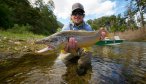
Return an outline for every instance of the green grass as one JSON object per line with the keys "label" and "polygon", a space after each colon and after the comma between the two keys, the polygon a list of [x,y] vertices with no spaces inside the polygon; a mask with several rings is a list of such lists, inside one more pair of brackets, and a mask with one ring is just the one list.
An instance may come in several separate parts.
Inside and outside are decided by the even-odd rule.
{"label": "green grass", "polygon": [[21,33],[23,34],[18,33],[14,33],[6,31],[0,30],[0,38],[3,37],[11,39],[15,39],[24,40],[33,39],[37,39],[45,37],[46,36],[41,35],[37,35],[32,33]]}
{"label": "green grass", "polygon": [[[46,47],[46,45],[42,45],[36,44],[34,42],[39,39],[46,37],[42,35],[38,35],[31,33],[26,32],[24,33],[13,33],[9,31],[4,31],[0,30],[0,54],[3,56],[8,56],[8,58],[10,58],[22,56],[26,53],[30,52],[33,53],[36,51],[37,51],[45,47]],[[7,57],[6,58],[7,60]]]}

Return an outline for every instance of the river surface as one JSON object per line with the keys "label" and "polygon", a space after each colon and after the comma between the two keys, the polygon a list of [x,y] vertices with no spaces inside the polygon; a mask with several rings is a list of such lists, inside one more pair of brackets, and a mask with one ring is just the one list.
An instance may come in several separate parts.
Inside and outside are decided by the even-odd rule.
{"label": "river surface", "polygon": [[66,67],[65,65],[61,60],[57,59],[58,54],[54,53],[52,53],[48,55],[44,55],[32,54],[30,53],[26,54],[20,58],[13,58],[6,60],[0,66],[0,83],[3,84],[146,84],[146,42],[125,42],[119,45],[107,46],[93,46],[93,55],[91,61],[91,68],[87,70],[87,73],[81,76],[80,76],[76,73],[77,65],[75,64],[70,64],[70,65]]}

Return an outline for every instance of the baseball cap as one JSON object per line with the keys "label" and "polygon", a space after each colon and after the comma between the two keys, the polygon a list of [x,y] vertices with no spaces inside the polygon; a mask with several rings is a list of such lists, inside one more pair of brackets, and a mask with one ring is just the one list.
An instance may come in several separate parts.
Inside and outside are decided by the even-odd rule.
{"label": "baseball cap", "polygon": [[74,3],[72,6],[72,12],[77,9],[81,9],[83,12],[84,13],[85,12],[84,9],[83,5],[79,3]]}

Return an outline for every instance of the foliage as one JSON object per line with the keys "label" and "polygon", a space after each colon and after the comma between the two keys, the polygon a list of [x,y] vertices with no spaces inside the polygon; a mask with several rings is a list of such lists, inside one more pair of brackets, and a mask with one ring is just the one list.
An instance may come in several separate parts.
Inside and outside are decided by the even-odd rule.
{"label": "foliage", "polygon": [[28,29],[31,29],[31,26],[27,24],[26,26],[23,25],[21,26],[17,24],[14,24],[14,28],[13,26],[12,28],[7,30],[9,32],[15,33],[24,34],[30,33],[30,30]]}
{"label": "foliage", "polygon": [[[130,1],[129,5],[127,7],[127,11],[125,12],[129,22],[129,24],[133,24],[134,21],[132,19],[136,18],[134,17],[138,18],[137,22],[139,22],[141,24],[140,27],[144,28],[145,21],[144,20],[144,11],[146,8],[146,0],[127,0]],[[136,15],[135,17],[133,16]],[[140,15],[137,15],[138,14]]]}
{"label": "foliage", "polygon": [[[24,27],[28,28],[30,28],[26,30],[30,30],[28,31],[38,34],[42,34],[47,35],[56,32],[56,31],[59,26],[56,17],[53,13],[53,11],[55,7],[54,2],[51,0],[46,4],[41,0],[36,0],[36,6],[32,6],[28,0],[0,0],[0,28],[5,30],[10,29],[12,31],[14,28],[14,32],[17,26],[14,24],[17,24],[19,28],[20,31],[25,30]],[[28,25],[30,26],[32,27],[28,27]]]}
{"label": "foliage", "polygon": [[0,37],[4,37],[6,39],[17,39],[21,40],[32,39],[44,38],[46,36],[41,35],[37,35],[30,32],[28,33],[29,32],[25,33],[12,33],[14,32],[0,30],[1,34],[0,32]]}
{"label": "foliage", "polygon": [[97,30],[101,28],[102,27],[106,27],[108,31],[112,32],[121,31],[125,31],[126,27],[126,23],[124,18],[121,17],[121,15],[115,16],[116,15],[112,15],[110,16],[105,16],[97,19],[91,20],[86,21],[91,25],[91,27],[95,30]]}
{"label": "foliage", "polygon": [[[137,24],[137,22],[140,22],[141,23],[141,27],[145,28],[144,27],[145,22],[146,23],[144,20],[144,15],[143,17],[144,11],[146,8],[146,0],[125,0],[125,2],[129,3],[127,7],[127,9],[124,14],[124,16],[121,16],[121,14],[116,15],[118,16],[113,15],[109,16],[103,16],[103,17],[92,20],[89,20],[87,21],[91,26],[94,30],[98,30],[101,27],[106,27],[108,31],[113,32],[122,31],[122,32],[126,30],[130,30],[128,29],[133,30],[138,29]],[[135,17],[135,15],[138,13],[140,13],[140,16],[137,16],[138,20],[136,22]]]}
{"label": "foliage", "polygon": [[58,27],[57,32],[60,32],[61,30],[61,28],[59,28]]}
{"label": "foliage", "polygon": [[[144,11],[146,8],[146,0],[127,0],[127,1],[125,0],[125,2],[130,1],[127,7],[127,9],[124,14],[124,16],[121,16],[121,14],[116,15],[118,16],[113,15],[109,16],[104,16],[100,18],[92,20],[89,20],[87,21],[91,26],[94,30],[100,29],[98,28],[102,27],[106,27],[108,31],[113,32],[122,31],[123,33],[123,31],[131,29],[132,30],[138,29],[137,23],[139,23],[137,22],[141,23],[141,27],[144,28],[144,24],[146,23],[144,20]],[[139,18],[138,19],[136,22],[135,17]],[[140,15],[138,16],[137,14],[139,13]]]}
{"label": "foliage", "polygon": [[11,24],[10,18],[11,20],[9,13],[10,15],[10,11],[8,6],[4,4],[0,4],[0,27],[8,28]]}

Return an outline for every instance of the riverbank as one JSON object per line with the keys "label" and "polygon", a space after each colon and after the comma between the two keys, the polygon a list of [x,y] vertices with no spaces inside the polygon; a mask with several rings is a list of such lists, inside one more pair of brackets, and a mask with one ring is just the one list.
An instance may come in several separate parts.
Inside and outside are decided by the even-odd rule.
{"label": "riverbank", "polygon": [[[1,34],[0,32],[0,60],[11,58],[17,58],[21,57],[25,54],[30,53],[34,53],[35,55],[35,51],[39,50],[45,47],[47,46],[43,45],[34,44],[35,41],[41,38],[45,37],[46,36],[31,34],[33,33],[21,33],[23,34],[18,33],[14,33],[0,30]],[[132,31],[128,30],[130,31],[122,32],[118,32],[113,35],[119,35],[121,39],[124,39],[130,41],[146,41],[146,33],[141,33],[141,31],[140,30]]]}
{"label": "riverbank", "polygon": [[122,39],[124,39],[128,41],[140,41],[144,42],[142,41],[146,42],[146,30],[144,31],[141,29],[137,29],[139,30],[128,30],[124,32],[117,32],[111,35],[117,35]]}
{"label": "riverbank", "polygon": [[46,36],[31,34],[33,33],[18,34],[10,32],[2,31],[0,29],[1,34],[0,32],[0,61],[5,59],[12,58],[18,58],[22,56],[27,53],[33,53],[38,50],[45,47],[43,46],[45,45],[40,45],[34,44],[34,41],[38,40],[37,39],[45,37]]}

